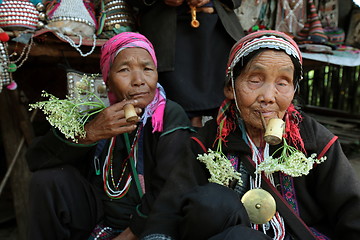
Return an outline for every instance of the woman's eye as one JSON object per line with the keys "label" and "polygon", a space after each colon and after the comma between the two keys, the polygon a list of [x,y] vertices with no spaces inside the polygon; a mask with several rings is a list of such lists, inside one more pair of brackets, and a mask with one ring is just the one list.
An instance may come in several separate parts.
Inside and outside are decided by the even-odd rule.
{"label": "woman's eye", "polygon": [[261,82],[261,79],[259,77],[255,76],[251,77],[250,77],[248,81],[253,84],[256,84]]}
{"label": "woman's eye", "polygon": [[290,81],[287,79],[279,79],[281,80],[277,81],[277,85],[282,86],[286,86],[290,85]]}
{"label": "woman's eye", "polygon": [[153,68],[147,67],[143,69],[146,71],[153,71]]}
{"label": "woman's eye", "polygon": [[129,68],[122,68],[118,70],[120,71],[118,72],[125,72],[129,71]]}
{"label": "woman's eye", "polygon": [[280,86],[287,86],[289,84],[286,82],[281,82],[277,84]]}
{"label": "woman's eye", "polygon": [[291,82],[290,82],[286,80],[282,80],[282,81],[277,82],[277,88],[280,92],[284,93],[288,93],[286,92],[291,91],[292,88],[293,90],[292,86]]}

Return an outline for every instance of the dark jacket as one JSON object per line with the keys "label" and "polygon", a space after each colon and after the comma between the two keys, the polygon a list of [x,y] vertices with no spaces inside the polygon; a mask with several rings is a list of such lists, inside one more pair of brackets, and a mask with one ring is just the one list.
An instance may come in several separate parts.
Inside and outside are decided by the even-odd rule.
{"label": "dark jacket", "polygon": [[[139,9],[139,32],[146,36],[153,44],[158,58],[158,68],[159,72],[166,71],[173,71],[174,69],[175,50],[177,14],[177,9],[174,7],[166,5],[163,0],[133,0],[129,2]],[[241,0],[213,0],[215,12],[219,17],[227,33],[236,41],[243,37],[244,33],[239,21],[233,10],[234,9],[239,7],[241,3]]]}
{"label": "dark jacket", "polygon": [[[141,234],[146,220],[146,216],[149,212],[164,183],[173,167],[177,158],[174,157],[182,154],[183,144],[188,138],[190,133],[190,123],[183,109],[177,104],[169,100],[167,100],[164,116],[164,128],[162,133],[156,132],[152,133],[151,117],[149,118],[143,129],[143,148],[144,170],[144,179],[146,192],[140,200],[137,191],[129,190],[128,194],[134,196],[126,196],[131,200],[126,200],[126,207],[122,203],[116,204],[109,204],[111,213],[125,212],[127,216],[121,218],[128,222],[125,227],[130,226],[131,230],[137,235]],[[94,153],[96,149],[96,144],[90,145],[73,144],[57,136],[52,132],[50,132],[32,145],[27,152],[27,160],[31,171],[59,166],[66,164],[70,164],[75,166],[80,169],[93,185],[97,189],[103,192],[101,198],[103,198],[104,204],[108,204],[104,201],[116,202],[116,200],[104,200],[107,197],[103,190],[102,172],[102,168],[109,144],[108,141],[102,149],[104,153],[100,155],[100,163],[101,175],[96,175],[94,169]],[[118,149],[126,151],[125,143],[120,141]],[[122,161],[128,156],[127,155],[121,156],[117,160]],[[133,203],[132,199],[137,199],[137,202]],[[136,205],[128,206],[129,203]],[[136,188],[132,182],[133,189]],[[129,209],[130,213],[124,209]]]}
{"label": "dark jacket", "polygon": [[[338,139],[326,152],[327,160],[313,168],[308,175],[299,177],[293,178],[300,215],[304,222],[332,239],[340,239],[355,240],[360,238],[360,183],[356,174],[342,150]],[[178,227],[182,217],[182,197],[197,186],[207,185],[210,175],[204,164],[196,159],[197,154],[203,154],[203,150],[197,142],[193,141],[187,151],[187,157],[176,166],[157,202],[154,206],[154,210],[148,221],[144,236],[154,236],[154,234],[161,234],[169,236],[173,239],[179,239]],[[307,154],[315,153],[319,154],[334,136],[330,131],[310,117],[303,113],[303,120],[300,124],[301,135],[304,141]],[[249,147],[241,138],[241,132],[238,127],[234,132],[230,133],[223,148],[223,152],[237,155],[241,159],[251,155]],[[213,145],[217,131],[217,125],[215,121],[211,121],[195,135],[207,148],[214,149]],[[274,152],[277,146],[270,146],[270,154]],[[245,239],[238,235],[237,240]],[[292,231],[287,227],[285,231]],[[158,239],[150,237],[146,239]],[[255,237],[249,239],[259,239]]]}

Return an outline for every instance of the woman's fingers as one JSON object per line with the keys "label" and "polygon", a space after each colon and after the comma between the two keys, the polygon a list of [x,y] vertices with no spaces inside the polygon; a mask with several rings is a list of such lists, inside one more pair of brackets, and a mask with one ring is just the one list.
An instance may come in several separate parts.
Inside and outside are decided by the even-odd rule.
{"label": "woman's fingers", "polygon": [[187,1],[188,5],[199,7],[200,7],[210,2],[210,0],[189,0]]}
{"label": "woman's fingers", "polygon": [[[133,122],[129,122],[125,119],[124,106],[127,104],[131,104],[135,106],[138,104],[138,100],[125,100],[114,104],[106,108],[98,114],[95,118],[85,125],[86,137],[80,140],[81,143],[93,143],[98,141],[102,139],[106,139],[125,133],[129,133],[135,130],[140,119],[140,117]],[[142,113],[142,109],[138,107],[135,107],[135,110],[138,116]]]}
{"label": "woman's fingers", "polygon": [[179,6],[185,1],[183,0],[164,0],[164,3],[167,5],[175,7]]}

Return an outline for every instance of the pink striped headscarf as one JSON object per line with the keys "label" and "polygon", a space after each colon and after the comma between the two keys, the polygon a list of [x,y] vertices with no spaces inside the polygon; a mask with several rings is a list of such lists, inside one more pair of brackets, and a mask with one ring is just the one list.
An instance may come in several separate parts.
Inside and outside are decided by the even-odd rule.
{"label": "pink striped headscarf", "polygon": [[[102,74],[103,79],[105,83],[107,82],[110,70],[113,62],[118,53],[124,49],[129,48],[142,48],[148,51],[151,56],[156,67],[157,67],[157,61],[154,49],[151,43],[146,37],[141,34],[132,32],[123,32],[108,40],[102,47],[101,51],[100,66]],[[108,94],[110,103],[112,104],[116,102],[116,98],[113,93],[109,92]]]}

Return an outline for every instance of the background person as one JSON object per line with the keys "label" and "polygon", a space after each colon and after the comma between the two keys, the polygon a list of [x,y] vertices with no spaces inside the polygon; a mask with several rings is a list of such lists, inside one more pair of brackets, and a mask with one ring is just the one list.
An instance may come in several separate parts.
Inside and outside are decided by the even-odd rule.
{"label": "background person", "polygon": [[[149,1],[135,0],[130,2],[139,9],[139,32],[145,35],[154,45],[158,58],[159,82],[163,85],[168,97],[181,105],[185,110],[191,120],[193,126],[202,127],[202,116],[216,116],[217,109],[220,105],[224,97],[222,89],[225,69],[229,51],[235,42],[244,36],[242,28],[233,10],[240,6],[241,0],[235,0],[230,1],[222,0],[159,0]],[[200,24],[198,28],[191,27],[191,19],[190,6],[196,6],[197,10],[196,17]]]}

